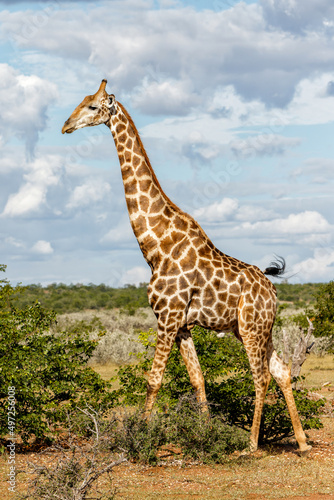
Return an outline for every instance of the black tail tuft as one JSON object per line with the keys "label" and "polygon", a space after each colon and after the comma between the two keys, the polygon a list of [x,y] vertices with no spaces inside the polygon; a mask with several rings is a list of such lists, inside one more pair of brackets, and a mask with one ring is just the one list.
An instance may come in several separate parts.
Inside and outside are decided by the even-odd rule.
{"label": "black tail tuft", "polygon": [[286,265],[284,257],[276,256],[276,260],[270,263],[270,266],[264,270],[264,274],[272,276],[280,277],[285,273]]}

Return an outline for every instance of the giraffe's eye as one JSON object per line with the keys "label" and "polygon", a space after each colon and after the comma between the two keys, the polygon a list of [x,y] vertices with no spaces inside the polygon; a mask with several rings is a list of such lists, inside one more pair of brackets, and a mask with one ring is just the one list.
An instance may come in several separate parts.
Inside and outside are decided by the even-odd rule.
{"label": "giraffe's eye", "polygon": [[89,109],[91,110],[95,110],[98,108],[95,106],[89,106]]}

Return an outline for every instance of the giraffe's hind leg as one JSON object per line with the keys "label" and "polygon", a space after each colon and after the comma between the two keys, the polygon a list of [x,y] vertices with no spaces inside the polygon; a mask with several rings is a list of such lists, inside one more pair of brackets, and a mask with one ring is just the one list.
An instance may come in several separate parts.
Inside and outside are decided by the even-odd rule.
{"label": "giraffe's hind leg", "polygon": [[306,437],[301,424],[295,402],[292,390],[290,369],[279,357],[274,349],[271,338],[267,347],[267,358],[270,372],[280,387],[284,395],[290,415],[296,439],[298,443],[300,454],[304,455],[308,453],[312,447],[306,444]]}
{"label": "giraffe's hind leg", "polygon": [[176,337],[176,342],[188,372],[190,379],[190,381],[195,391],[197,399],[201,406],[202,412],[208,411],[205,389],[205,384],[204,379],[194,344],[191,334],[187,329],[180,329]]}
{"label": "giraffe's hind leg", "polygon": [[255,406],[250,438],[250,451],[256,451],[258,447],[258,442],[262,413],[266,394],[271,377],[268,366],[266,353],[267,353],[266,345],[260,344],[257,336],[247,337],[242,336],[242,340],[246,350],[250,364],[254,382],[256,398],[255,399]]}

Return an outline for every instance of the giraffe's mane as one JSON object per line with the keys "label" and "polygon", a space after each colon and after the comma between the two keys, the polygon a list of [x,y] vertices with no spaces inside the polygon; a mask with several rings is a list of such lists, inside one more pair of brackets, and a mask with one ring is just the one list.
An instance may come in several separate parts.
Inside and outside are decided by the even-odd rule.
{"label": "giraffe's mane", "polygon": [[172,206],[175,210],[181,211],[179,207],[173,203],[165,193],[162,188],[154,171],[144,146],[142,142],[141,138],[132,118],[129,113],[122,104],[118,101],[117,103],[126,117],[135,134],[138,141],[144,157],[147,165],[151,173],[153,179],[163,196]]}

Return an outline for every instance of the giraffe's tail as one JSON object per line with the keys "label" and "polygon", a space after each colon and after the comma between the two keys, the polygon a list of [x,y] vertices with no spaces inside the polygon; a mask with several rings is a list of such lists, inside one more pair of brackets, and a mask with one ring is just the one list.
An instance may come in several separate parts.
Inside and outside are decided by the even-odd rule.
{"label": "giraffe's tail", "polygon": [[270,263],[270,266],[264,270],[264,274],[273,276],[278,277],[280,277],[285,274],[286,264],[284,257],[276,256],[276,260]]}

